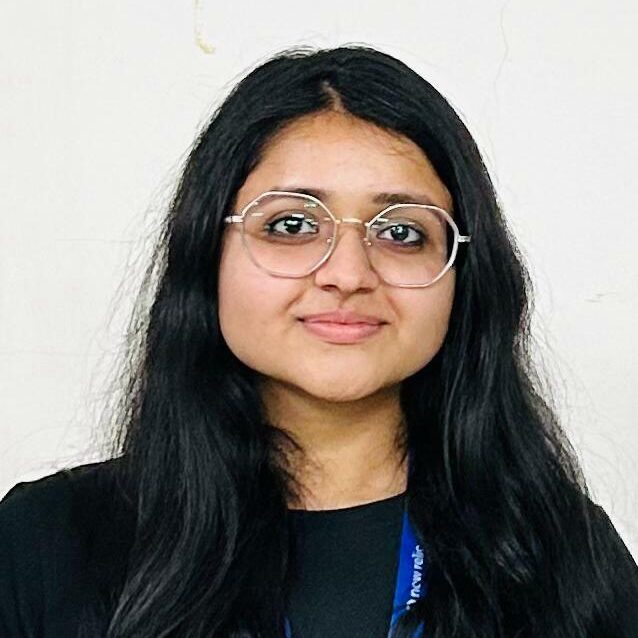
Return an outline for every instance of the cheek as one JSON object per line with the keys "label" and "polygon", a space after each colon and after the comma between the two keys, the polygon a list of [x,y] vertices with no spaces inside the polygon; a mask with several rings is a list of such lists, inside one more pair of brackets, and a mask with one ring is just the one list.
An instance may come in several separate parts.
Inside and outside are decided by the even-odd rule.
{"label": "cheek", "polygon": [[253,323],[259,318],[255,312],[250,312],[251,305],[254,311],[255,305],[251,304],[255,294],[254,284],[255,280],[249,265],[245,263],[241,250],[241,246],[234,242],[229,241],[222,250],[218,284],[218,301],[220,329],[225,340],[230,349],[238,356],[237,350],[242,348],[254,328]]}
{"label": "cheek", "polygon": [[222,254],[219,277],[218,300],[220,330],[226,343],[235,356],[251,367],[257,367],[255,358],[265,354],[269,343],[273,340],[268,338],[269,332],[279,325],[285,311],[287,300],[285,286],[255,267],[251,262],[244,259],[241,250],[241,246],[230,246]]}
{"label": "cheek", "polygon": [[404,304],[405,311],[403,317],[406,323],[412,328],[404,333],[408,341],[403,344],[406,351],[411,353],[414,368],[419,369],[428,363],[437,353],[441,347],[447,333],[454,296],[454,277],[439,282],[442,286],[424,290],[422,296],[417,299],[408,297]]}

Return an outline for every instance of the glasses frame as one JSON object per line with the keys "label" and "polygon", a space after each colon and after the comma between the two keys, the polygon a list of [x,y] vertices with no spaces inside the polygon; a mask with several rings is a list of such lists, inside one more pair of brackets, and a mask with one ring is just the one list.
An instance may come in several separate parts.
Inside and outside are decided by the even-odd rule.
{"label": "glasses frame", "polygon": [[[227,224],[241,224],[241,236],[244,247],[249,257],[254,264],[263,271],[276,277],[293,278],[303,278],[313,273],[330,258],[338,242],[338,225],[347,223],[363,225],[367,231],[363,241],[364,245],[371,246],[371,228],[381,216],[393,210],[407,207],[412,208],[416,207],[435,211],[443,215],[453,230],[454,240],[449,259],[440,274],[433,280],[425,284],[397,284],[386,280],[374,267],[370,262],[370,266],[386,284],[404,288],[424,288],[432,285],[442,278],[453,265],[456,258],[460,243],[469,243],[472,235],[461,235],[458,227],[448,212],[443,209],[433,205],[410,203],[398,203],[390,205],[379,212],[370,220],[366,222],[356,218],[337,218],[322,201],[311,195],[302,193],[285,191],[265,191],[246,205],[239,213],[224,217],[223,221]],[[244,220],[250,209],[257,205],[265,197],[274,195],[288,196],[311,201],[321,207],[333,221],[333,235],[327,252],[318,262],[307,271],[299,275],[286,274],[268,269],[258,263],[252,254],[246,240]]]}

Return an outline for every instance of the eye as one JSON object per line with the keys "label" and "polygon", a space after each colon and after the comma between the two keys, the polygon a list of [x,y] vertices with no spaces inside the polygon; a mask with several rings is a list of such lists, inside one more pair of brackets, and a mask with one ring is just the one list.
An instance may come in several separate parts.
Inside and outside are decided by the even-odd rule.
{"label": "eye", "polygon": [[317,220],[310,218],[304,213],[300,213],[290,212],[266,223],[264,226],[269,235],[284,235],[317,234],[319,231],[319,224]]}
{"label": "eye", "polygon": [[426,238],[425,234],[421,228],[413,222],[409,221],[393,221],[392,223],[383,225],[379,228],[375,225],[375,229],[378,230],[376,237],[378,239],[396,244],[400,247],[422,246]]}

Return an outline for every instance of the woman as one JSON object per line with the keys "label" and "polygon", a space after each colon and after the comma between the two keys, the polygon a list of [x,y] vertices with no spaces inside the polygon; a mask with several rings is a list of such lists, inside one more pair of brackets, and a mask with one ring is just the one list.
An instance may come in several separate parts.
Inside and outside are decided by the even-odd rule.
{"label": "woman", "polygon": [[77,467],[13,489],[0,507],[1,636],[209,637],[342,636],[527,637],[638,637],[638,569],[603,510],[591,502],[576,459],[539,387],[529,353],[529,279],[497,206],[494,190],[473,139],[448,103],[433,87],[397,59],[368,47],[286,51],[258,67],[237,85],[200,136],[186,164],[142,293],[153,298],[147,315],[142,305],[133,328],[127,392],[121,407],[119,449],[110,461]]}

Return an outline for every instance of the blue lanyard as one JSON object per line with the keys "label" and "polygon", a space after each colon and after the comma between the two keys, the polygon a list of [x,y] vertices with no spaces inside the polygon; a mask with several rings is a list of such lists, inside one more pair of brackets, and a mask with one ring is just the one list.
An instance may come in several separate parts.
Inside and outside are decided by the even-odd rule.
{"label": "blue lanyard", "polygon": [[404,510],[399,562],[393,606],[391,628],[395,625],[401,615],[406,611],[420,598],[424,596],[427,590],[426,575],[427,562],[423,547],[418,542],[409,519],[406,505]]}
{"label": "blue lanyard", "polygon": [[[400,616],[406,611],[420,598],[424,596],[427,590],[426,576],[427,562],[423,547],[419,544],[408,516],[406,503],[404,510],[399,559],[391,622],[391,629],[395,626]],[[286,618],[286,638],[292,638],[290,622]],[[414,638],[422,636],[422,626],[414,633]]]}

